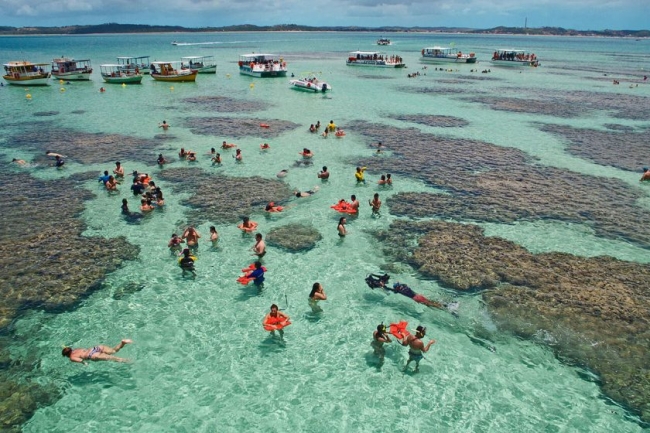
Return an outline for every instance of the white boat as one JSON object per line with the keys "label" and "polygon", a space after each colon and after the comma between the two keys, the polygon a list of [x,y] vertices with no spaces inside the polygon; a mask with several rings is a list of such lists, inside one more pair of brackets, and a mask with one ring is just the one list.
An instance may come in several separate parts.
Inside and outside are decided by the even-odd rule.
{"label": "white boat", "polygon": [[186,69],[181,69],[180,64],[182,62],[166,62],[152,62],[150,66],[150,75],[154,80],[168,82],[194,82],[198,73],[196,70]]}
{"label": "white boat", "polygon": [[191,70],[197,70],[198,73],[216,73],[217,65],[214,59],[214,56],[190,56],[186,57],[182,57],[181,60],[183,68],[187,67]]}
{"label": "white boat", "polygon": [[350,52],[346,64],[349,66],[369,66],[376,67],[397,68],[401,68],[405,67],[401,57],[394,55],[389,56],[389,55],[383,53],[371,51],[367,52],[361,51]]}
{"label": "white boat", "polygon": [[529,53],[524,50],[510,49],[497,49],[493,54],[491,61],[495,66],[502,66],[513,67],[528,66],[537,67],[539,63],[537,56],[533,53]]}
{"label": "white boat", "polygon": [[472,64],[477,62],[477,58],[474,52],[467,54],[450,47],[445,47],[435,46],[431,47],[423,48],[421,52],[422,55],[421,60],[426,62],[437,63],[467,63]]}
{"label": "white boat", "polygon": [[390,45],[391,45],[391,43],[390,39],[384,38],[383,37],[377,40],[377,45],[385,46]]}
{"label": "white boat", "polygon": [[238,64],[239,66],[240,74],[253,76],[256,77],[285,77],[287,73],[286,61],[274,54],[258,54],[252,53],[248,54],[240,55]]}
{"label": "white boat", "polygon": [[4,67],[5,73],[3,77],[9,84],[26,86],[29,85],[49,85],[49,79],[51,76],[49,69],[51,64],[45,63],[33,63],[26,61],[14,61],[3,65]]}
{"label": "white boat", "polygon": [[311,76],[303,78],[290,80],[290,84],[293,89],[298,90],[316,93],[321,92],[331,91],[332,87],[326,82],[318,79],[314,76]]}
{"label": "white boat", "polygon": [[141,73],[136,73],[133,71],[127,71],[123,70],[122,65],[116,64],[102,64],[100,68],[101,75],[103,80],[108,83],[123,84],[140,84],[143,78]]}
{"label": "white boat", "polygon": [[81,60],[77,60],[70,58],[56,58],[58,59],[53,59],[51,72],[52,78],[69,81],[88,81],[93,71],[90,60],[89,59]]}
{"label": "white boat", "polygon": [[133,57],[126,56],[124,57],[117,57],[117,63],[121,65],[121,69],[125,72],[138,74],[149,74],[150,68],[150,63],[149,56],[145,56]]}

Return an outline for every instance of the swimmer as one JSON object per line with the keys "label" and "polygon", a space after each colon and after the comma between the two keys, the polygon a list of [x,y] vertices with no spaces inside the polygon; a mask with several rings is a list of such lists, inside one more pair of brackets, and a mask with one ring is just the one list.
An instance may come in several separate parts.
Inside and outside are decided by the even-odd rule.
{"label": "swimmer", "polygon": [[211,148],[210,152],[206,154],[209,155],[214,156],[216,154],[216,150],[215,148]]}
{"label": "swimmer", "polygon": [[186,159],[191,162],[195,162],[197,160],[195,152],[190,150],[190,151],[187,152],[187,157]]}
{"label": "swimmer", "polygon": [[423,357],[423,352],[426,353],[434,342],[436,341],[432,339],[425,346],[421,339],[426,335],[426,328],[422,326],[417,326],[415,335],[407,335],[400,343],[404,346],[409,346],[409,358],[404,369],[405,372],[411,361],[415,361],[415,372],[419,372],[419,363]]}
{"label": "swimmer", "polygon": [[252,248],[253,252],[253,256],[254,255],[261,259],[266,253],[266,247],[262,234],[258,233],[255,236],[256,242]]}
{"label": "swimmer", "polygon": [[65,157],[64,155],[50,151],[46,151],[46,155],[52,157],[56,158],[57,156],[62,158]]}
{"label": "swimmer", "polygon": [[286,169],[284,169],[282,170],[275,175],[279,178],[283,178],[287,176],[288,172],[288,170]]}
{"label": "swimmer", "polygon": [[300,152],[298,153],[304,157],[302,158],[308,159],[306,158],[311,158],[314,156],[312,151],[307,148],[303,148],[302,152]]}
{"label": "swimmer", "polygon": [[132,214],[131,213],[128,207],[128,202],[126,198],[122,199],[122,207],[121,205],[122,214],[127,215],[127,216]]}
{"label": "swimmer", "polygon": [[107,190],[112,191],[117,191],[118,189],[117,187],[118,185],[116,180],[111,174],[106,182],[105,181],[105,186]]}
{"label": "swimmer", "polygon": [[377,183],[380,185],[385,185],[386,183],[386,177],[385,175],[381,175],[380,179]]}
{"label": "swimmer", "polygon": [[141,199],[141,203],[140,210],[143,212],[149,212],[154,210],[154,208],[151,203],[151,200],[149,199],[143,199],[145,198]]}
{"label": "swimmer", "polygon": [[241,149],[237,149],[236,151],[236,155],[232,156],[235,158],[236,162],[242,162],[243,158],[241,153]]}
{"label": "swimmer", "polygon": [[[287,322],[290,320],[289,316],[279,311],[277,304],[271,304],[270,311],[263,320],[263,325],[266,326],[275,327],[274,325]],[[284,333],[283,329],[278,329],[281,338],[283,338]],[[275,329],[271,329],[271,335],[275,335]]]}
{"label": "swimmer", "polygon": [[309,132],[313,133],[317,132],[317,129],[314,124],[311,124],[309,128]]}
{"label": "swimmer", "polygon": [[145,185],[143,185],[139,178],[135,178],[131,187],[134,196],[136,196],[140,195],[144,192],[145,188]]}
{"label": "swimmer", "polygon": [[179,152],[179,158],[183,159],[187,157],[187,153],[183,147],[182,147]]}
{"label": "swimmer", "polygon": [[81,348],[75,349],[71,347],[65,347],[62,351],[62,356],[67,357],[73,362],[82,363],[87,366],[87,360],[92,361],[100,361],[129,362],[129,360],[124,358],[120,358],[112,355],[118,352],[127,344],[134,343],[129,339],[123,339],[119,344],[112,348],[104,345],[99,345],[89,349],[85,349]]}
{"label": "swimmer", "polygon": [[164,120],[162,122],[158,127],[161,128],[166,131],[169,129],[170,125]]}
{"label": "swimmer", "polygon": [[326,127],[325,129],[322,134],[321,134],[323,138],[327,138],[328,136],[329,131]]}
{"label": "swimmer", "polygon": [[62,157],[58,156],[55,156],[55,163],[54,165],[58,168],[62,168],[65,163],[65,162]]}
{"label": "swimmer", "polygon": [[262,143],[264,144],[260,144],[260,149],[263,150],[268,150],[270,149],[270,145],[267,143]]}
{"label": "swimmer", "polygon": [[213,245],[214,246],[215,246],[218,240],[219,236],[215,226],[211,226],[209,230],[210,230],[210,239]]}
{"label": "swimmer", "polygon": [[346,228],[345,225],[347,222],[345,217],[341,217],[338,224],[337,229],[339,238],[340,237],[345,237],[348,233]]}
{"label": "swimmer", "polygon": [[270,202],[266,205],[265,210],[266,212],[270,212],[272,213],[277,212],[281,212],[283,209],[284,208],[280,206],[276,206],[274,202]]}
{"label": "swimmer", "polygon": [[162,154],[159,154],[157,159],[157,163],[160,167],[161,166],[169,162],[165,158]]}
{"label": "swimmer", "polygon": [[103,175],[102,175],[98,178],[98,182],[100,182],[104,184],[109,180],[110,176],[107,170],[105,170]]}
{"label": "swimmer", "polygon": [[237,227],[242,230],[249,233],[253,231],[258,227],[258,223],[250,220],[249,217],[245,216],[247,217],[243,217],[243,222],[238,225]]}
{"label": "swimmer", "polygon": [[189,248],[195,249],[198,248],[198,240],[201,236],[195,228],[191,226],[189,226],[184,232],[181,239],[185,239]]}
{"label": "swimmer", "polygon": [[194,259],[191,257],[189,248],[185,248],[183,251],[183,256],[178,263],[182,270],[182,276],[185,276],[187,272],[191,273],[193,277],[196,277],[196,274],[194,266]]}
{"label": "swimmer", "polygon": [[185,241],[181,238],[175,233],[173,233],[169,242],[168,243],[168,248],[172,251],[176,251],[181,250],[182,246],[180,245]]}
{"label": "swimmer", "polygon": [[254,285],[259,286],[263,284],[265,271],[260,261],[257,261],[253,263],[254,270],[245,275],[246,278],[250,278],[254,279],[253,282]]}
{"label": "swimmer", "polygon": [[158,187],[156,187],[155,192],[156,205],[159,206],[163,206],[164,204],[164,200],[162,190]]}
{"label": "swimmer", "polygon": [[224,149],[228,149],[232,148],[237,147],[237,146],[238,145],[230,143],[229,145],[226,141],[223,141],[221,148]]}
{"label": "swimmer", "polygon": [[383,363],[385,355],[385,348],[382,346],[386,343],[391,343],[392,341],[386,331],[387,331],[386,327],[383,323],[378,325],[376,329],[373,333],[373,341],[371,342],[371,346],[374,350],[374,354],[378,357],[381,363]]}
{"label": "swimmer", "polygon": [[364,174],[365,170],[366,172],[366,167],[356,167],[355,177],[358,184],[359,183],[365,183]]}
{"label": "swimmer", "polygon": [[376,153],[378,154],[382,153],[382,142],[378,142],[377,146],[377,150]]}
{"label": "swimmer", "polygon": [[321,125],[320,121],[317,121],[317,123],[315,125],[316,130],[320,129]]}
{"label": "swimmer", "polygon": [[19,165],[25,165],[26,163],[26,161],[25,160],[13,158],[11,162]]}
{"label": "swimmer", "polygon": [[390,173],[386,174],[386,185],[392,185],[392,178]]}
{"label": "swimmer", "polygon": [[319,187],[318,186],[314,186],[314,188],[310,190],[301,192],[302,191],[294,191],[294,195],[298,198],[301,198],[308,197],[314,194],[319,191]]}
{"label": "swimmer", "polygon": [[124,176],[124,169],[120,161],[116,161],[115,164],[116,166],[114,170],[113,169],[113,174],[114,174],[116,178],[123,178]]}
{"label": "swimmer", "polygon": [[641,181],[650,181],[650,169],[649,169],[646,167],[644,167],[643,170],[643,174],[640,180]]}
{"label": "swimmer", "polygon": [[317,177],[321,179],[326,180],[329,178],[330,174],[326,166],[323,166],[321,171],[318,173]]}
{"label": "swimmer", "polygon": [[337,129],[335,135],[335,136],[339,138],[344,136],[346,135],[344,131],[342,129],[338,128]]}
{"label": "swimmer", "polygon": [[333,121],[334,120],[331,120],[327,127],[327,128],[330,132],[334,132],[337,128]]}
{"label": "swimmer", "polygon": [[369,204],[372,208],[372,214],[375,215],[379,215],[380,210],[382,202],[379,198],[379,194],[375,193],[372,200],[369,200]]}
{"label": "swimmer", "polygon": [[216,153],[216,154],[212,159],[213,166],[214,165],[221,165],[222,163],[222,159],[220,153]]}
{"label": "swimmer", "polygon": [[311,291],[309,295],[309,299],[308,303],[311,308],[313,313],[318,313],[323,311],[321,307],[317,305],[319,301],[327,300],[327,297],[321,284],[317,282],[313,284]]}
{"label": "swimmer", "polygon": [[356,195],[351,195],[351,201],[349,205],[350,209],[357,213],[359,212],[359,208],[360,204],[356,197]]}

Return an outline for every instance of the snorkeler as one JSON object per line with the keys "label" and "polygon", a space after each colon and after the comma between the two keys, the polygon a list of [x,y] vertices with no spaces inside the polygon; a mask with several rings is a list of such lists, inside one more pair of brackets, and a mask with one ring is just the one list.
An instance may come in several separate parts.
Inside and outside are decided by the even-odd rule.
{"label": "snorkeler", "polygon": [[378,325],[376,329],[373,333],[373,341],[371,342],[371,346],[374,350],[374,354],[378,357],[381,362],[383,362],[385,354],[385,348],[383,347],[384,343],[388,343],[392,342],[387,333],[386,325],[382,324]]}
{"label": "snorkeler", "polygon": [[426,328],[422,326],[417,326],[415,335],[407,335],[400,343],[404,346],[409,346],[409,358],[404,369],[405,372],[411,361],[415,361],[415,372],[419,372],[419,363],[423,357],[423,351],[425,354],[436,341],[432,339],[425,346],[421,339],[426,335]]}

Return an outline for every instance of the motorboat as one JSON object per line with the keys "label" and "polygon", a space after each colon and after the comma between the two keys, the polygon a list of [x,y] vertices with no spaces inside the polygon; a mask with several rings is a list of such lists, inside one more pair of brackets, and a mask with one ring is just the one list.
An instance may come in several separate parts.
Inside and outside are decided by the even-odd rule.
{"label": "motorboat", "polygon": [[378,52],[370,51],[367,52],[363,51],[350,52],[345,64],[349,66],[370,66],[375,67],[398,68],[402,68],[406,66],[403,62],[401,57],[396,55],[390,55]]}
{"label": "motorboat", "polygon": [[263,78],[268,77],[285,77],[287,73],[287,65],[283,58],[273,54],[258,54],[252,53],[248,54],[240,55],[238,63],[240,72],[240,74]]}
{"label": "motorboat", "polygon": [[391,43],[390,39],[385,38],[381,37],[383,38],[378,39],[376,43],[378,44],[376,45],[384,46],[391,45]]}
{"label": "motorboat", "polygon": [[150,63],[149,56],[141,56],[137,57],[129,56],[122,57],[117,57],[117,63],[121,65],[122,70],[126,72],[138,74],[149,74],[150,68]]}
{"label": "motorboat", "polygon": [[537,56],[533,53],[529,53],[525,50],[511,49],[497,49],[493,54],[491,61],[492,64],[496,66],[517,67],[523,66],[534,67],[540,66]]}
{"label": "motorboat", "polygon": [[318,79],[314,76],[311,76],[303,78],[290,80],[290,84],[293,89],[298,90],[316,93],[321,92],[331,91],[332,87],[326,82]]}
{"label": "motorboat", "polygon": [[182,68],[188,68],[191,70],[197,70],[198,73],[216,73],[217,65],[214,59],[214,56],[189,56],[187,57],[182,57],[181,60],[182,64]]}
{"label": "motorboat", "polygon": [[50,64],[46,63],[33,63],[26,61],[13,61],[3,65],[5,72],[3,76],[4,80],[13,85],[20,85],[24,86],[31,85],[49,85],[49,78],[51,77]]}
{"label": "motorboat", "polygon": [[431,47],[423,48],[421,52],[422,56],[420,60],[433,63],[467,63],[472,64],[478,62],[475,53],[471,52],[468,54],[457,50],[451,47],[445,47],[435,46]]}
{"label": "motorboat", "polygon": [[89,81],[93,70],[89,59],[79,60],[64,57],[62,58],[53,59],[51,72],[52,78],[69,81]]}
{"label": "motorboat", "polygon": [[181,69],[180,64],[182,62],[151,62],[150,67],[150,75],[154,80],[168,82],[194,82],[198,73],[197,70],[185,69]]}
{"label": "motorboat", "polygon": [[103,80],[108,83],[121,84],[140,84],[143,78],[143,74],[132,71],[124,71],[121,64],[102,64],[100,68],[101,75]]}

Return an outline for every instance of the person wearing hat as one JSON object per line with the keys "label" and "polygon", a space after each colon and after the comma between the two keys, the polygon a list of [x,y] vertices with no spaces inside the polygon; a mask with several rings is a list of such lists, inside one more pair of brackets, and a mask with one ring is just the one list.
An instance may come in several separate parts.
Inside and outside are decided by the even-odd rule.
{"label": "person wearing hat", "polygon": [[650,181],[650,170],[646,167],[644,167],[643,170],[643,174],[640,180],[641,181]]}
{"label": "person wearing hat", "polygon": [[415,335],[407,335],[401,342],[402,346],[409,346],[409,358],[404,369],[405,372],[411,361],[415,361],[415,372],[419,372],[419,363],[423,357],[423,353],[428,351],[431,345],[435,343],[433,339],[428,342],[426,347],[422,341],[422,339],[426,334],[426,328],[420,325],[416,329]]}

